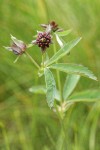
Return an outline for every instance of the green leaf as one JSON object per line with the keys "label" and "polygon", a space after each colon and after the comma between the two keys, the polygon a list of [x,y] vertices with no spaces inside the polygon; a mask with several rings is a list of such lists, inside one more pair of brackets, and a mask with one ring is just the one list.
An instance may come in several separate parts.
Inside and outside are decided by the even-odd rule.
{"label": "green leaf", "polygon": [[60,59],[64,56],[69,53],[72,48],[76,45],[77,45],[77,44],[81,39],[82,38],[78,38],[74,40],[70,42],[69,42],[65,45],[55,54],[54,54],[52,58],[49,58],[51,59],[47,62],[47,66],[55,62]]}
{"label": "green leaf", "polygon": [[70,74],[66,77],[65,85],[64,83],[63,96],[64,100],[66,100],[73,91],[77,84],[80,78],[80,75]]}
{"label": "green leaf", "polygon": [[[40,85],[38,86],[33,86],[28,90],[31,92],[37,94],[41,94],[45,95],[47,90],[46,91],[46,87],[44,85]],[[56,88],[55,95],[55,99],[59,101],[60,101],[60,95],[58,90]]]}
{"label": "green leaf", "polygon": [[93,90],[88,90],[76,93],[69,97],[69,100],[66,102],[74,102],[72,103],[77,102],[96,102],[100,101],[100,89],[97,89]]}
{"label": "green leaf", "polygon": [[79,102],[86,102],[90,103],[91,101],[91,103],[100,101],[100,99],[93,98],[95,99],[87,98],[83,98],[85,99],[79,98],[81,99],[71,99],[67,101],[69,103],[70,102],[74,103]]}
{"label": "green leaf", "polygon": [[60,94],[58,90],[56,88],[55,95],[55,99],[59,101],[60,101]]}
{"label": "green leaf", "polygon": [[69,99],[81,99],[79,98],[84,99],[100,99],[100,89],[98,90],[88,90],[76,93],[69,97]]}
{"label": "green leaf", "polygon": [[41,85],[39,86],[33,86],[28,90],[31,92],[37,94],[46,94],[46,87]]}
{"label": "green leaf", "polygon": [[92,71],[88,70],[88,68],[81,65],[66,63],[57,63],[59,64],[54,64],[50,66],[50,68],[60,70],[58,71],[62,71],[70,74],[77,74],[83,76],[85,76],[94,80],[97,80],[97,77],[93,75],[95,74],[92,73]]}
{"label": "green leaf", "polygon": [[59,36],[66,36],[70,33],[71,33],[72,30],[71,29],[64,31],[55,33]]}
{"label": "green leaf", "polygon": [[47,102],[50,108],[53,106],[54,102],[56,87],[55,80],[51,71],[47,68],[45,68],[44,71],[46,86],[47,91],[46,94]]}

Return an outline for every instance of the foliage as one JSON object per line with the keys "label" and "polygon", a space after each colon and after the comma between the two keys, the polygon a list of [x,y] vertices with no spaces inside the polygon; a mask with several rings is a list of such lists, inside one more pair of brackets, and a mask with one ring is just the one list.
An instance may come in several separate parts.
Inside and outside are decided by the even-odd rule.
{"label": "foliage", "polygon": [[[3,149],[8,148],[17,150],[18,149],[38,149],[49,150],[58,149],[62,149],[62,144],[64,149],[81,149],[85,150],[88,149],[95,150],[99,150],[100,145],[99,142],[100,138],[99,133],[99,124],[100,106],[99,101],[100,97],[99,92],[100,91],[98,87],[99,83],[87,79],[82,77],[78,83],[77,74],[69,74],[66,80],[66,73],[60,73],[61,77],[61,82],[63,86],[62,91],[65,87],[68,93],[63,104],[63,108],[67,111],[65,114],[63,122],[66,129],[66,137],[63,145],[63,141],[64,135],[59,124],[58,117],[54,113],[56,109],[49,110],[45,101],[45,96],[41,95],[36,95],[35,93],[39,93],[39,89],[41,94],[46,92],[45,86],[41,87],[44,85],[44,79],[42,75],[38,80],[37,75],[37,71],[31,63],[30,63],[25,55],[21,56],[16,64],[11,63],[15,60],[15,56],[5,51],[2,47],[2,45],[7,45],[8,39],[8,34],[16,35],[19,39],[23,39],[30,42],[34,32],[35,35],[35,30],[39,24],[44,22],[48,22],[47,17],[51,20],[56,20],[60,25],[65,28],[71,28],[74,30],[69,36],[65,37],[62,31],[63,36],[58,34],[59,36],[61,46],[65,45],[64,41],[71,41],[73,38],[81,35],[83,38],[80,43],[74,49],[63,58],[62,57],[60,61],[64,63],[72,63],[79,64],[81,63],[89,68],[97,75],[99,81],[99,54],[99,45],[98,41],[100,24],[98,20],[99,16],[99,3],[97,0],[92,2],[90,1],[67,1],[69,2],[63,1],[63,3],[59,0],[54,2],[50,1],[44,3],[44,1],[26,1],[24,4],[23,1],[12,1],[1,0],[0,2],[1,22],[0,20],[2,30],[0,39],[1,49],[0,53],[1,57],[0,64],[0,90],[0,96],[1,100],[0,107],[1,111],[0,116],[1,123],[0,124],[1,133],[0,138],[0,148]],[[40,63],[41,58],[38,48],[30,48],[28,52]],[[31,94],[27,89],[34,85],[35,92]],[[51,44],[51,48],[48,51],[51,60],[53,53]],[[59,103],[60,98],[58,89],[56,91],[58,99],[57,104]],[[54,79],[57,80],[56,76],[55,71],[53,71]],[[77,82],[79,86],[75,89]],[[59,105],[57,105],[58,110],[60,110]],[[86,7],[82,6],[85,2]],[[70,90],[66,85],[69,84]],[[40,85],[38,90],[37,84]],[[45,11],[47,7],[47,14]],[[76,92],[73,93],[74,88]],[[90,19],[86,24],[89,17]],[[59,88],[57,83],[57,89]],[[65,92],[62,92],[63,96]],[[86,103],[86,101],[91,103]],[[59,49],[59,46],[56,47]],[[72,87],[72,83],[74,84]],[[90,89],[92,90],[85,90]]]}

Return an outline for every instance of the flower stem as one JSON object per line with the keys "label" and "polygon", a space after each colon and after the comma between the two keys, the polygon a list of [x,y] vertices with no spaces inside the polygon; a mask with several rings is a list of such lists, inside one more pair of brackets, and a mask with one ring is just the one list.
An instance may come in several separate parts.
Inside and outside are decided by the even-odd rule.
{"label": "flower stem", "polygon": [[25,51],[25,53],[34,65],[39,69],[40,69],[40,67],[34,59],[30,56],[28,52]]}
{"label": "flower stem", "polygon": [[[55,106],[56,110],[61,126],[61,132],[63,139],[63,143],[66,136],[66,130],[64,126],[63,117],[62,118],[63,110],[62,108],[63,98],[61,85],[60,74],[60,73],[57,69],[56,74],[57,72],[57,78],[58,86],[60,93],[60,101],[61,99],[60,103],[61,101],[60,105],[61,109],[59,112],[59,108],[58,110],[56,103]],[[56,46],[54,42],[53,46],[54,44],[54,53],[56,53]],[[63,144],[62,142],[61,149],[63,148]],[[57,63],[57,62],[56,61],[56,63]]]}
{"label": "flower stem", "polygon": [[46,53],[42,53],[42,65],[44,69],[44,64],[45,66],[44,61],[44,54]]}
{"label": "flower stem", "polygon": [[20,54],[14,61],[15,64],[18,60],[20,56]]}

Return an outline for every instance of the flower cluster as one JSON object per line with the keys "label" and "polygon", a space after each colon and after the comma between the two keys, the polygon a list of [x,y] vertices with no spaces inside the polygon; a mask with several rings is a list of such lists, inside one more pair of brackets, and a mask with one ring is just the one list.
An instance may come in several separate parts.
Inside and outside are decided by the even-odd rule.
{"label": "flower cluster", "polygon": [[46,49],[46,47],[47,49],[52,42],[51,39],[52,38],[50,34],[51,33],[45,32],[39,32],[37,36],[37,39],[31,43],[36,44],[40,47],[41,47],[42,52],[44,52]]}
{"label": "flower cluster", "polygon": [[[48,24],[41,24],[41,26],[46,30],[42,32],[43,31],[38,32],[37,35],[36,39],[31,42],[32,45],[36,45],[41,48],[41,51],[44,52],[45,52],[48,47],[49,49],[49,47],[52,42],[52,35],[51,37],[52,32],[61,31],[63,30],[59,28],[58,25],[59,24],[57,24],[53,21]],[[22,55],[26,50],[29,46],[25,46],[27,45],[22,41],[17,39],[11,35],[11,37],[12,43],[10,47],[4,47],[8,50],[11,51],[15,54],[18,55]]]}
{"label": "flower cluster", "polygon": [[48,48],[52,42],[52,39],[51,32],[54,31],[52,32],[61,31],[63,30],[59,28],[57,24],[53,21],[48,24],[41,24],[41,26],[46,30],[43,32],[38,32],[36,40],[32,41],[32,44],[35,44],[39,46],[40,47],[41,47],[42,52],[45,52],[46,48]]}

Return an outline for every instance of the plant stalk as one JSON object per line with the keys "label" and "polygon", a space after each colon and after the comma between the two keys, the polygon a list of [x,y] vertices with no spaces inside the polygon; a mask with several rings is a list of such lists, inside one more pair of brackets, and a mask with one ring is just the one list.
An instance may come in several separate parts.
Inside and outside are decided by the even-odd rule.
{"label": "plant stalk", "polygon": [[42,56],[42,65],[44,69],[45,63],[44,62],[45,54],[43,51]]}
{"label": "plant stalk", "polygon": [[[58,86],[60,93],[61,105],[62,108],[63,98],[61,85],[60,72],[57,70],[56,69],[57,77]],[[58,52],[56,50],[56,46],[54,42],[53,46],[54,44],[54,53]],[[56,63],[57,63],[57,62],[56,61]]]}
{"label": "plant stalk", "polygon": [[35,60],[31,57],[29,53],[25,51],[25,53],[34,65],[39,69],[40,69],[40,67]]}
{"label": "plant stalk", "polygon": [[[63,107],[62,109],[63,98],[61,85],[60,72],[57,70],[56,69],[57,77],[58,87],[60,92],[60,96],[61,102],[60,100],[61,104],[60,102],[61,111],[59,111],[59,108],[58,110],[56,103],[55,105],[56,111],[61,125],[61,131],[63,135],[64,140],[66,136],[66,128],[65,130],[62,114],[63,116]],[[53,46],[54,44],[54,53],[58,52],[56,50],[56,45],[54,42]],[[63,147],[63,143],[62,146],[60,147]],[[56,63],[57,63],[57,62],[56,61]]]}

